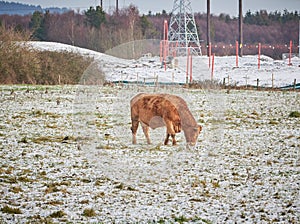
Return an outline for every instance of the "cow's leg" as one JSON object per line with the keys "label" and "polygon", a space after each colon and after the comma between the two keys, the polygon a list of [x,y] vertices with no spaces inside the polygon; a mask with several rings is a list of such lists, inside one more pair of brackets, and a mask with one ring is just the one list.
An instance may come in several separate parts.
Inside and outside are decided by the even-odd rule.
{"label": "cow's leg", "polygon": [[132,143],[135,144],[136,144],[136,135],[139,123],[140,122],[136,119],[132,119],[132,125],[131,129],[132,133]]}
{"label": "cow's leg", "polygon": [[168,132],[167,131],[166,137],[164,143],[164,145],[167,145],[169,140],[169,136],[170,136]]}
{"label": "cow's leg", "polygon": [[175,134],[171,134],[172,140],[172,145],[176,145],[177,143],[175,138]]}
{"label": "cow's leg", "polygon": [[176,145],[175,132],[172,122],[173,121],[168,121],[170,120],[166,121],[165,121],[167,129],[167,136],[165,140],[165,146],[168,142],[169,136],[173,137],[172,138],[172,144],[175,145]]}
{"label": "cow's leg", "polygon": [[145,125],[146,124],[140,123],[142,124],[142,128],[145,136],[148,144],[151,144],[151,141],[149,135],[149,126]]}

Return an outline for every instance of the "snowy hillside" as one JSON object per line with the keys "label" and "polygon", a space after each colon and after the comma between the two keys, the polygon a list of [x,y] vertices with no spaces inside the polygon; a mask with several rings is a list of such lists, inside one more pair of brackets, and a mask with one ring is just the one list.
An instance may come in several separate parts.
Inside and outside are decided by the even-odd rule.
{"label": "snowy hillside", "polygon": [[[258,61],[257,56],[245,56],[239,59],[237,68],[236,65],[236,56],[215,57],[214,71],[213,76],[210,69],[208,57],[204,56],[200,57],[194,57],[192,62],[193,66],[192,79],[195,81],[201,81],[213,78],[219,82],[224,82],[231,85],[257,85],[257,79],[259,79],[259,86],[271,87],[273,82],[273,87],[280,87],[293,84],[296,78],[296,82],[300,82],[300,59],[296,57],[292,58],[292,65],[288,66],[288,59],[284,60],[275,60],[265,56],[261,56],[261,66],[258,70]],[[107,81],[153,82],[157,76],[158,82],[167,83],[186,83],[186,58],[177,58],[178,62],[177,66],[162,68],[159,57],[144,57],[137,60],[127,60],[118,58],[90,50],[76,47],[59,43],[49,42],[28,42],[33,47],[40,50],[63,51],[70,51],[92,57],[97,61],[99,69],[104,71]]]}

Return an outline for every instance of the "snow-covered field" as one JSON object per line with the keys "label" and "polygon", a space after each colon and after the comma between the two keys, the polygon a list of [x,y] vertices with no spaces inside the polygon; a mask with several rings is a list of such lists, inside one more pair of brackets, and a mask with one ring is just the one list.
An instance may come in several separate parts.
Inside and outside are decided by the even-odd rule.
{"label": "snow-covered field", "polygon": [[[0,223],[184,223],[300,223],[300,118],[288,116],[294,111],[300,112],[300,92],[284,91],[246,91],[211,89],[187,89],[174,85],[159,86],[118,84],[112,87],[78,85],[74,86],[0,86]],[[151,130],[152,145],[147,145],[141,130],[138,131],[138,145],[131,145],[130,116],[129,100],[138,92],[163,92],[177,94],[185,99],[196,119],[203,127],[196,148],[186,149],[183,133],[177,134],[178,146],[164,146],[165,128]],[[186,58],[178,58],[178,66],[162,68],[158,57],[144,57],[137,60],[125,60],[92,51],[58,43],[38,42],[28,42],[32,47],[41,50],[70,51],[94,58],[96,66],[103,71],[108,81],[153,82],[157,79],[159,83],[186,83]],[[245,56],[239,59],[239,67],[235,67],[235,57],[215,57],[214,80],[232,85],[256,85],[259,78],[261,86],[271,87],[273,78],[273,85],[279,87],[292,84],[295,79],[299,82],[300,60],[294,57],[290,67],[287,60],[276,61],[262,55],[261,69],[257,69],[257,56]],[[193,58],[193,80],[200,81],[211,79],[211,72],[208,68],[208,57]],[[88,72],[82,75],[83,82]]]}
{"label": "snow-covered field", "polygon": [[[273,60],[272,58],[262,55],[260,61],[260,69],[258,69],[258,55],[250,56],[246,55],[238,59],[238,67],[236,67],[236,56],[215,57],[214,70],[213,76],[209,64],[208,57],[204,56],[198,57],[193,57],[192,65],[192,80],[196,82],[213,79],[218,82],[223,83],[225,78],[225,84],[230,85],[245,86],[249,85],[256,86],[259,78],[259,86],[266,87],[281,87],[293,84],[295,79],[298,84],[300,81],[300,57],[293,57],[289,67],[289,60]],[[57,51],[70,51],[94,58],[97,65],[105,74],[107,81],[152,82],[156,80],[161,83],[186,83],[186,78],[187,62],[186,57],[179,57],[175,59],[179,61],[172,64],[175,66],[167,66],[166,70],[162,67],[159,56],[142,57],[136,60],[127,60],[118,58],[101,53],[85,49],[63,44],[51,42],[29,42],[27,43],[35,49]],[[143,42],[136,42],[140,44],[148,45],[146,40]],[[190,69],[187,70],[190,74]],[[148,41],[152,44],[151,40]]]}
{"label": "snow-covered field", "polygon": [[[0,223],[184,223],[300,223],[300,118],[288,116],[294,111],[300,112],[300,92],[271,91],[259,91],[193,90],[174,86],[162,87],[147,87],[140,85],[126,85],[110,87],[87,86],[0,86]],[[179,146],[162,146],[165,129],[151,130],[152,145],[148,146],[140,128],[138,134],[138,145],[131,145],[129,100],[139,92],[166,92],[179,95],[186,100],[197,121],[204,127],[195,149],[186,149],[183,134],[177,134]]]}

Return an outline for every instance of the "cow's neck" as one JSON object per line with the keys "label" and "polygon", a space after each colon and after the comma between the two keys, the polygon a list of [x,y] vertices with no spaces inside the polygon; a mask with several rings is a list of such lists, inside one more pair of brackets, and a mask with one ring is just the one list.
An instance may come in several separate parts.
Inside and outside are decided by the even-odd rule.
{"label": "cow's neck", "polygon": [[181,109],[179,113],[180,113],[181,122],[182,124],[182,128],[184,129],[188,127],[196,127],[197,125],[197,124],[193,116],[189,110],[187,109]]}

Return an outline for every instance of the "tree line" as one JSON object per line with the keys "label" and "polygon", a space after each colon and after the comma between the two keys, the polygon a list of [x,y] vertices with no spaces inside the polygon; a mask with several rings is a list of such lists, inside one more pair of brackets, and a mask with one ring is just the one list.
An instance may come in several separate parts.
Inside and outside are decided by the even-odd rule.
{"label": "tree line", "polygon": [[[102,52],[124,43],[136,40],[147,39],[162,39],[164,20],[170,20],[171,14],[164,10],[160,13],[153,14],[150,12],[146,15],[140,15],[138,8],[134,4],[111,13],[106,12],[99,6],[95,7],[91,7],[83,13],[72,11],[66,12],[61,14],[55,13],[37,11],[30,15],[0,15],[0,25],[6,29],[12,29],[16,32],[30,33],[30,40],[51,41],[60,42],[90,49]],[[271,45],[283,45],[288,44],[290,40],[294,40],[294,45],[298,45],[299,12],[289,12],[286,10],[282,13],[277,11],[268,13],[265,9],[253,13],[248,11],[243,18],[244,24],[243,28],[244,42],[249,45],[259,43]],[[226,14],[211,15],[211,38],[212,44],[223,44],[225,45],[234,44],[238,37],[238,18],[232,17]],[[194,13],[200,39],[206,44],[206,13]],[[280,49],[275,51],[271,51],[266,54],[275,58],[279,58],[282,53],[287,51],[287,49]],[[217,55],[229,54],[223,49],[213,49]],[[204,52],[207,46],[203,46]],[[254,53],[254,49],[248,53]]]}

